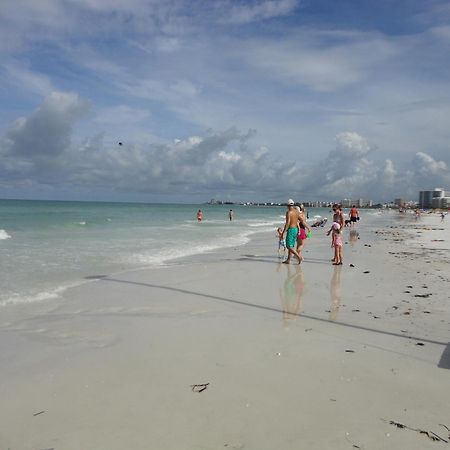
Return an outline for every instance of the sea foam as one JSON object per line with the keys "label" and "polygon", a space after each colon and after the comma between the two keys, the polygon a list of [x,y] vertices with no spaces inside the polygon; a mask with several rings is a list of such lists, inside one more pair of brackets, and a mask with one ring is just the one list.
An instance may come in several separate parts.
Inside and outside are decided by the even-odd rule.
{"label": "sea foam", "polygon": [[5,231],[6,230],[1,229],[0,230],[0,240],[8,239],[12,237]]}

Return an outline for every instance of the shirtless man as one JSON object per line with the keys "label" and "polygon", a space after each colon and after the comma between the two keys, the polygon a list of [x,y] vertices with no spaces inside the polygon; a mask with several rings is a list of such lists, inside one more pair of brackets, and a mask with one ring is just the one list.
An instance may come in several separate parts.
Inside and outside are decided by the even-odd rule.
{"label": "shirtless man", "polygon": [[301,259],[299,254],[295,248],[298,232],[298,223],[300,219],[300,214],[297,209],[295,209],[293,200],[289,198],[287,205],[288,210],[286,213],[286,222],[281,237],[283,238],[286,232],[286,246],[288,251],[287,259],[282,263],[289,264],[290,262],[291,255],[295,255],[300,265]]}
{"label": "shirtless man", "polygon": [[359,213],[355,205],[353,205],[350,211],[350,217],[352,227],[354,225],[355,225],[359,217]]}

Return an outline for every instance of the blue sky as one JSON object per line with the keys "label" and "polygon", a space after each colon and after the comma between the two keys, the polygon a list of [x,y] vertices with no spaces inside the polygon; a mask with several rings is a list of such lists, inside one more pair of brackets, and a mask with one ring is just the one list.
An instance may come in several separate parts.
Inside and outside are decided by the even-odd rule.
{"label": "blue sky", "polygon": [[213,197],[234,200],[331,199],[369,197],[379,201],[401,196],[416,199],[418,189],[450,188],[450,128],[447,121],[450,116],[450,3],[441,1],[364,1],[260,0],[248,1],[212,0],[204,2],[145,0],[3,0],[0,9],[0,197],[201,202]]}

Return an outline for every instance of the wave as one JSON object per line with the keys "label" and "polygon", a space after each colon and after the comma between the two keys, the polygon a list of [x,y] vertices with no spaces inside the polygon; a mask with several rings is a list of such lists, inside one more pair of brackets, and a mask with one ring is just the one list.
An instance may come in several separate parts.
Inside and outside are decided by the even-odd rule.
{"label": "wave", "polygon": [[0,301],[0,307],[14,305],[27,304],[46,301],[55,299],[60,298],[61,294],[69,288],[74,287],[78,285],[83,282],[78,283],[64,286],[60,286],[51,290],[39,292],[40,293],[26,295],[16,294],[9,297]]}
{"label": "wave", "polygon": [[251,227],[261,228],[262,227],[270,227],[270,231],[273,227],[273,226],[278,225],[280,224],[280,220],[276,220],[272,221],[256,222],[251,223],[253,222],[248,223],[248,226]]}
{"label": "wave", "polygon": [[227,248],[245,245],[250,241],[250,235],[254,234],[260,231],[253,231],[249,230],[238,235],[216,239],[213,244],[195,244],[181,248],[163,249],[156,251],[151,251],[133,254],[133,255],[127,258],[128,262],[136,263],[148,266],[166,266],[168,262],[177,259],[205,253],[223,248]]}
{"label": "wave", "polygon": [[0,240],[8,239],[12,237],[5,231],[6,230],[1,229],[0,230]]}

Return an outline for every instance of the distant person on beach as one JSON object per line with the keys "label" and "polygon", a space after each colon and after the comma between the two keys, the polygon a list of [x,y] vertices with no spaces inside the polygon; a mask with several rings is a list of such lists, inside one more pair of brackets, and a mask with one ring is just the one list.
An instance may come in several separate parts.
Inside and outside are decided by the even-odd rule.
{"label": "distant person on beach", "polygon": [[441,214],[441,223],[443,223],[445,219],[446,214],[443,212]]}
{"label": "distant person on beach", "polygon": [[332,246],[334,249],[334,258],[332,259],[333,265],[342,265],[343,263],[342,253],[343,247],[343,242],[342,238],[341,227],[339,223],[335,222],[332,225],[332,226],[328,232],[327,231],[327,235],[332,235]]}
{"label": "distant person on beach", "polygon": [[287,205],[286,220],[284,228],[282,232],[282,238],[286,232],[286,245],[288,252],[287,259],[282,263],[289,264],[291,257],[293,254],[297,259],[299,264],[302,262],[301,258],[296,249],[296,244],[298,232],[298,224],[300,217],[299,213],[294,207],[294,201],[291,199],[289,199]]}
{"label": "distant person on beach", "polygon": [[234,218],[234,214],[233,210],[230,209],[229,214],[229,219],[231,222]]}
{"label": "distant person on beach", "polygon": [[327,220],[327,218],[322,218],[324,219],[318,219],[310,226],[313,227],[322,227],[326,224]]}
{"label": "distant person on beach", "polygon": [[359,213],[355,205],[353,205],[350,211],[350,215],[351,225],[353,226],[359,219]]}
{"label": "distant person on beach", "polygon": [[197,213],[197,221],[200,222],[203,220],[203,212],[199,209]]}
{"label": "distant person on beach", "polygon": [[418,220],[420,220],[421,216],[420,208],[419,210],[418,207],[415,211],[415,218],[416,222]]}
{"label": "distant person on beach", "polygon": [[277,228],[278,247],[278,253],[280,257],[280,252],[282,248],[283,252],[283,256],[286,250],[286,242],[284,238],[283,237],[283,229],[280,227]]}

